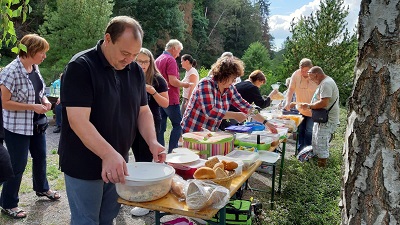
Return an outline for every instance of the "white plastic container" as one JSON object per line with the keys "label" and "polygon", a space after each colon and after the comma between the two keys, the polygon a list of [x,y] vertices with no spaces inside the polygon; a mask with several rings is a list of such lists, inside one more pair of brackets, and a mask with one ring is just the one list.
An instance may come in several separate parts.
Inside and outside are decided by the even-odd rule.
{"label": "white plastic container", "polygon": [[137,202],[141,202],[152,201],[160,198],[166,195],[170,191],[172,179],[175,173],[175,169],[169,165],[161,163],[143,162],[135,162],[133,163],[129,163],[127,164],[129,176],[124,177],[126,178],[125,184],[117,183],[116,186],[116,190],[119,196],[124,199],[130,201]]}
{"label": "white plastic container", "polygon": [[234,150],[227,155],[229,158],[239,159],[243,161],[243,170],[247,170],[259,157],[259,153],[257,152],[252,152],[240,150]]}

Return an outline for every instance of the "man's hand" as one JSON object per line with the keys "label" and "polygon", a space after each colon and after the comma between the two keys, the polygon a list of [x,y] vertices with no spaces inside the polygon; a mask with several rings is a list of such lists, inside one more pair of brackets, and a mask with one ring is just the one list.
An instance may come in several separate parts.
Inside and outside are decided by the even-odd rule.
{"label": "man's hand", "polygon": [[107,183],[111,182],[114,183],[120,183],[124,184],[125,182],[125,176],[129,176],[128,171],[125,160],[124,159],[119,153],[114,150],[113,150],[101,157],[102,159],[102,170],[101,175],[104,182]]}
{"label": "man's hand", "polygon": [[154,163],[155,162],[161,163],[165,162],[166,158],[166,156],[165,147],[160,144],[156,141],[153,141],[155,142],[150,145],[149,144],[149,148],[153,156]]}
{"label": "man's hand", "polygon": [[311,104],[307,103],[301,103],[300,102],[299,107],[304,110],[310,109],[309,106]]}

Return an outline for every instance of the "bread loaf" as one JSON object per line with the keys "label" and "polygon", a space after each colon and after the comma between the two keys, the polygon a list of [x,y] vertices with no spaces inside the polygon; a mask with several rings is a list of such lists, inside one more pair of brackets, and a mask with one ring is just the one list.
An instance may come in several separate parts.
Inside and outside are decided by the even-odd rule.
{"label": "bread loaf", "polygon": [[193,176],[196,179],[214,179],[216,178],[216,174],[214,170],[212,168],[206,167],[199,167],[195,172]]}
{"label": "bread loaf", "polygon": [[232,161],[222,160],[222,162],[224,165],[225,170],[231,171],[237,168],[238,166],[238,164],[236,162]]}
{"label": "bread loaf", "polygon": [[209,159],[205,162],[205,166],[210,167],[208,168],[213,168],[215,164],[219,162],[219,159],[216,157],[214,157]]}
{"label": "bread loaf", "polygon": [[219,167],[218,166],[215,170],[216,176],[216,178],[222,178],[227,177],[227,175],[224,170],[225,169],[223,169]]}
{"label": "bread loaf", "polygon": [[221,162],[219,162],[215,164],[213,168],[214,172],[217,168],[221,168],[223,171],[225,169],[225,165]]}

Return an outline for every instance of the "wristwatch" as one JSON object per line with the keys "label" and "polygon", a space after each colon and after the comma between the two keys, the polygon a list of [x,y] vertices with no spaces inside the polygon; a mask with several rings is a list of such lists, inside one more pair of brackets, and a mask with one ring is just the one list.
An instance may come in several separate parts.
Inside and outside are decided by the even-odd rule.
{"label": "wristwatch", "polygon": [[269,120],[264,120],[263,123],[264,126],[268,121]]}

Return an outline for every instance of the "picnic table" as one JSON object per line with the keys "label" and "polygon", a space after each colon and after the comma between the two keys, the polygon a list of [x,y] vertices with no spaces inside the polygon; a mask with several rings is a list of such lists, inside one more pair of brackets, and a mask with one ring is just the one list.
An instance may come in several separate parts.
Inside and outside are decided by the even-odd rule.
{"label": "picnic table", "polygon": [[[161,217],[167,214],[176,214],[191,217],[198,218],[206,220],[209,224],[219,224],[221,225],[226,224],[226,209],[224,206],[221,210],[216,209],[206,208],[199,211],[195,210],[188,209],[186,202],[180,202],[176,196],[169,192],[167,195],[157,200],[152,201],[148,202],[133,202],[120,198],[119,197],[118,202],[125,205],[146,208],[155,211],[155,221],[156,225],[161,225],[160,221]],[[257,160],[254,164],[250,166],[247,170],[243,171],[241,175],[236,177],[233,179],[229,189],[230,191],[230,197],[232,197],[237,191],[250,177],[261,164],[261,161]],[[220,222],[216,223],[210,220],[215,214],[219,213]]]}

